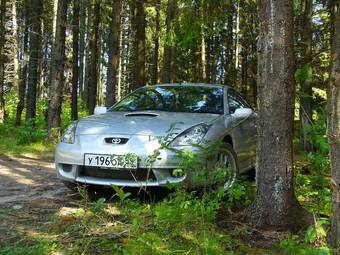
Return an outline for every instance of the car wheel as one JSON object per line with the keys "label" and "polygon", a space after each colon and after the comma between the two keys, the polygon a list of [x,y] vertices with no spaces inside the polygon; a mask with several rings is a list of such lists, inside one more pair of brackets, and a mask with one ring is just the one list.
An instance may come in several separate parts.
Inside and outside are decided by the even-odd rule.
{"label": "car wheel", "polygon": [[218,153],[216,167],[224,169],[226,169],[225,177],[223,185],[223,187],[225,190],[230,188],[235,182],[237,178],[239,171],[237,156],[233,148],[230,144],[226,143],[225,143],[222,148],[221,152]]}

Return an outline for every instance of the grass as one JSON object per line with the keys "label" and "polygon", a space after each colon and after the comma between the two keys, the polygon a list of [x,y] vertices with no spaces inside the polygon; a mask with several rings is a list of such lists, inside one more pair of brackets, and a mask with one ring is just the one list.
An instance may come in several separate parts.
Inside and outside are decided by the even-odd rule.
{"label": "grass", "polygon": [[47,140],[45,140],[44,133],[39,134],[38,131],[30,130],[26,127],[17,128],[10,124],[5,125],[0,125],[0,155],[7,156],[24,156],[38,158],[48,158],[53,157],[55,143]]}
{"label": "grass", "polygon": [[[292,235],[288,232],[262,231],[254,229],[240,218],[243,209],[247,207],[251,196],[251,188],[239,198],[238,203],[230,204],[232,194],[238,192],[233,192],[218,200],[214,194],[197,194],[181,190],[174,192],[158,195],[151,198],[144,194],[126,193],[128,198],[120,200],[112,190],[103,190],[91,191],[81,190],[77,199],[59,200],[45,200],[33,201],[23,204],[23,208],[19,210],[7,207],[0,210],[0,254],[139,254],[202,254],[206,255],[215,254],[264,255],[268,254],[325,255],[330,254],[324,236],[320,235],[320,229],[312,225],[309,230]],[[242,181],[239,185],[249,187],[249,183]],[[315,238],[310,238],[308,232],[313,233]]]}

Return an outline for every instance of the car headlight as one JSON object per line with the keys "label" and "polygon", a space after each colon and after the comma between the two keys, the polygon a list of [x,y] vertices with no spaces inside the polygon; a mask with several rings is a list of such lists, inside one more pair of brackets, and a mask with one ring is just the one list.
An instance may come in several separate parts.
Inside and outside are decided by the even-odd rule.
{"label": "car headlight", "polygon": [[172,146],[186,146],[190,145],[199,144],[202,140],[207,132],[210,126],[204,123],[197,125],[190,128],[186,130],[177,136],[170,144]]}
{"label": "car headlight", "polygon": [[73,122],[75,123],[70,124],[65,131],[61,139],[61,142],[65,143],[72,144],[75,142],[75,135],[77,124],[77,122]]}

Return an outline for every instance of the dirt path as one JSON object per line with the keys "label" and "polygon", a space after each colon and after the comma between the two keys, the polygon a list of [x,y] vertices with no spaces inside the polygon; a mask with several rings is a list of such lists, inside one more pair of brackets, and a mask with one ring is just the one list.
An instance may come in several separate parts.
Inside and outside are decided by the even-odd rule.
{"label": "dirt path", "polygon": [[38,199],[63,199],[68,190],[63,185],[56,177],[53,160],[36,159],[25,157],[13,157],[11,158],[0,156],[0,206],[9,203],[18,203],[30,200],[30,201]]}

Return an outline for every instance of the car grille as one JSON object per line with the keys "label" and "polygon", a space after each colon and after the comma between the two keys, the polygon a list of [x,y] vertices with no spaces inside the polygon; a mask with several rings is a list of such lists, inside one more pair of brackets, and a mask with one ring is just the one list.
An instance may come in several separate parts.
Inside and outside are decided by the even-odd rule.
{"label": "car grille", "polygon": [[83,177],[92,177],[110,179],[129,180],[133,180],[142,181],[151,180],[155,181],[157,179],[156,178],[152,170],[146,169],[107,169],[96,167],[92,167],[84,166],[82,167],[81,167],[78,173],[78,176]]}

